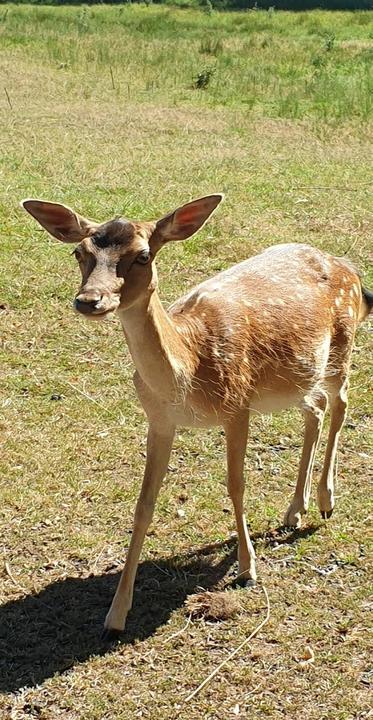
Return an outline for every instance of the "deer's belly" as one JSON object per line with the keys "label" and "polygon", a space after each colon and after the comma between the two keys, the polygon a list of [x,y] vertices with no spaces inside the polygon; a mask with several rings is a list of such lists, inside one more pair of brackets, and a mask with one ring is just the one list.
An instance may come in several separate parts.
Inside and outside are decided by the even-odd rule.
{"label": "deer's belly", "polygon": [[176,405],[169,407],[168,418],[177,426],[192,427],[209,427],[221,425],[223,421],[223,414],[216,409],[212,408],[202,408],[191,405]]}
{"label": "deer's belly", "polygon": [[224,425],[232,415],[245,409],[249,412],[264,414],[269,414],[282,411],[294,407],[299,407],[302,403],[305,392],[294,388],[285,393],[276,393],[263,389],[259,390],[252,395],[250,399],[241,398],[241,402],[237,402],[236,406],[207,407],[203,408],[199,406],[187,405],[176,405],[169,407],[168,417],[176,426],[195,427],[208,427]]}
{"label": "deer's belly", "polygon": [[294,407],[299,406],[302,402],[304,396],[304,392],[294,390],[286,393],[273,393],[262,390],[254,394],[250,402],[250,411],[256,412],[262,414],[269,414],[282,411]]}

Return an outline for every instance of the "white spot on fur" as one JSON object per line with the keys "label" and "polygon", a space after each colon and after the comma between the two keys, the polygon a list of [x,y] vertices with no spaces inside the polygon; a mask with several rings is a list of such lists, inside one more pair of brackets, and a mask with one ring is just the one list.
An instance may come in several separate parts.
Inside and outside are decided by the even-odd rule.
{"label": "white spot on fur", "polygon": [[280,298],[269,298],[268,301],[269,304],[273,306],[279,305],[281,306],[285,305],[284,301]]}
{"label": "white spot on fur", "polygon": [[336,298],[335,303],[335,304],[338,308],[341,304],[341,300],[340,298]]}
{"label": "white spot on fur", "polygon": [[358,298],[359,295],[359,289],[357,285],[357,284],[354,283],[352,287],[352,288]]}
{"label": "white spot on fur", "polygon": [[345,293],[345,291],[342,287],[340,290],[340,294],[342,297]]}
{"label": "white spot on fur", "polygon": [[351,304],[348,308],[348,313],[353,319],[354,315],[354,312],[352,307]]}

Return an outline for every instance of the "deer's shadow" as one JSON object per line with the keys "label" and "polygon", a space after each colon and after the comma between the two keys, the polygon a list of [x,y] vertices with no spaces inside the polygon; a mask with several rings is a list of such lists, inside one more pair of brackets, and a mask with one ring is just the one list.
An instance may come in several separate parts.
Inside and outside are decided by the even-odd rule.
{"label": "deer's shadow", "polygon": [[[14,692],[22,687],[38,685],[47,678],[67,670],[75,664],[84,661],[90,656],[111,652],[113,648],[101,639],[103,621],[116,587],[120,573],[115,572],[81,578],[70,577],[51,583],[39,593],[8,602],[0,608],[0,692]],[[158,559],[154,562],[146,561],[139,565],[136,582],[133,604],[121,642],[128,643],[151,636],[157,628],[167,622],[174,610],[182,606],[187,596],[200,588],[211,589],[224,586],[224,578],[234,563],[236,556],[236,538],[206,546],[194,553],[180,558]],[[300,535],[295,531],[286,542],[294,541]],[[308,533],[314,532],[316,528],[308,528]],[[217,549],[220,560],[216,563]]]}

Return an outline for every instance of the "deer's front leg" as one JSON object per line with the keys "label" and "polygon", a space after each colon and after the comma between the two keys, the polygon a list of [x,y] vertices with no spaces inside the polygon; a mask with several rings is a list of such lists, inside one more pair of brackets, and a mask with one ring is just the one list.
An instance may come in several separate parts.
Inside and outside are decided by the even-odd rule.
{"label": "deer's front leg", "polygon": [[252,586],[256,584],[255,552],[250,538],[243,507],[244,489],[245,485],[244,478],[244,463],[248,432],[248,424],[249,420],[248,413],[245,412],[232,418],[225,426],[227,449],[227,467],[228,475],[227,480],[228,492],[233,504],[235,514],[238,536],[238,556],[239,566],[237,582],[247,586]]}
{"label": "deer's front leg", "polygon": [[133,529],[131,540],[125,565],[113,600],[105,621],[105,637],[115,634],[124,629],[127,614],[132,604],[134,582],[140,555],[147,530],[152,519],[155,504],[162,481],[166,473],[173,441],[175,429],[173,427],[163,431],[156,430],[154,426],[150,426],[148,431],[146,467],[141,491],[136,505]]}

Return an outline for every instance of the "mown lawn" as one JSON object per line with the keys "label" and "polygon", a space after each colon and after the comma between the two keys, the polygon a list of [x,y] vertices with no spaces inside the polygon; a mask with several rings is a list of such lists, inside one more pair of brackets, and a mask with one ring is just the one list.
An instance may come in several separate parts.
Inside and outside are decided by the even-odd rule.
{"label": "mown lawn", "polygon": [[[313,504],[299,533],[278,529],[294,486],[302,430],[299,413],[253,419],[247,457],[247,511],[257,552],[260,583],[252,593],[236,590],[242,608],[234,617],[216,622],[190,618],[183,602],[200,589],[220,590],[230,584],[235,560],[234,518],[224,487],[224,439],[219,430],[180,430],[144,552],[127,631],[118,646],[105,647],[99,635],[126,551],[144,463],[146,424],[131,383],[132,365],[117,321],[89,325],[72,313],[71,302],[79,275],[69,248],[47,238],[17,205],[27,195],[61,201],[100,221],[118,214],[144,219],[156,217],[189,199],[215,191],[226,192],[226,200],[203,231],[193,239],[165,249],[158,262],[161,295],[166,304],[199,281],[273,243],[292,240],[309,243],[350,258],[362,269],[365,285],[372,287],[372,174],[371,75],[373,45],[370,13],[208,13],[146,6],[61,8],[0,6],[1,237],[0,294],[1,341],[0,354],[1,502],[0,717],[9,720],[28,718],[82,720],[201,718],[225,720],[231,717],[347,720],[368,718],[369,507],[368,498],[372,420],[371,348],[367,324],[359,330],[353,361],[349,416],[341,444],[337,508],[326,524]],[[186,697],[265,618],[266,602],[260,582],[266,586],[271,604],[270,622],[190,703]],[[307,645],[312,647],[315,662],[302,664]],[[197,78],[205,72],[206,86],[196,89]]]}

